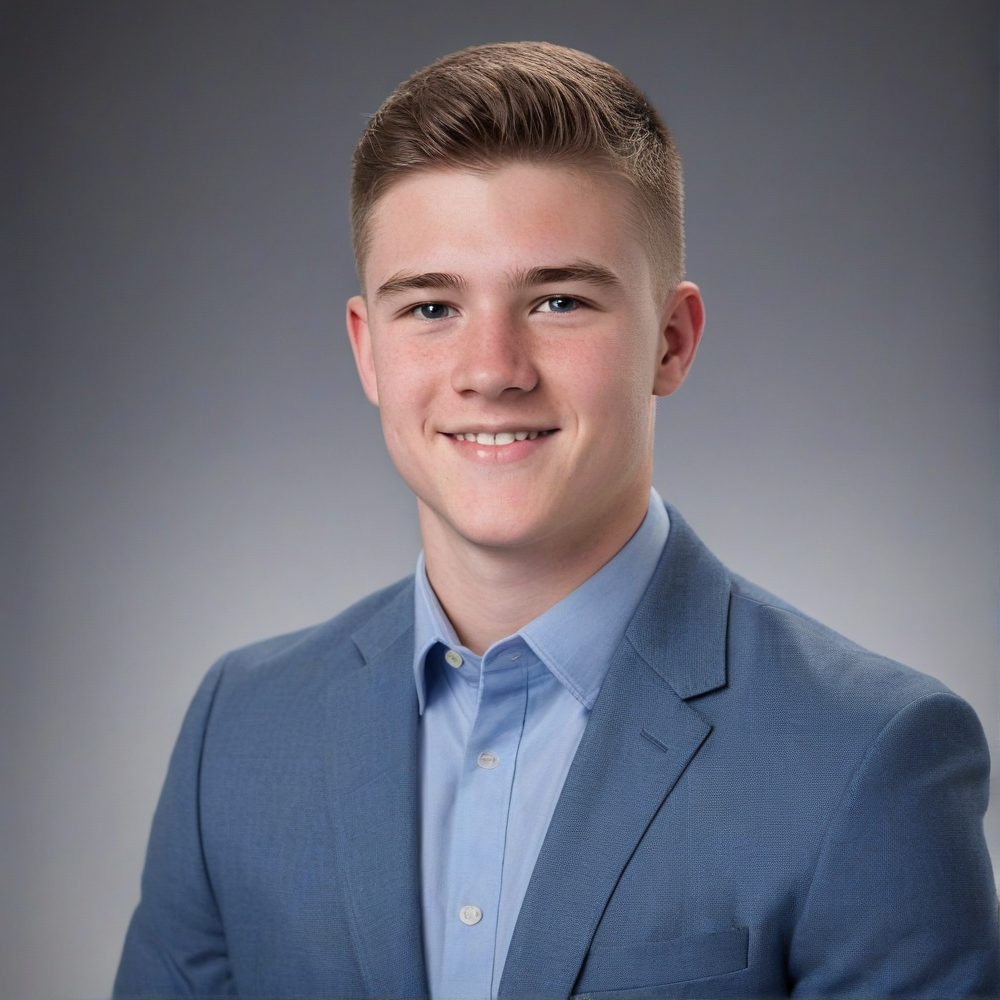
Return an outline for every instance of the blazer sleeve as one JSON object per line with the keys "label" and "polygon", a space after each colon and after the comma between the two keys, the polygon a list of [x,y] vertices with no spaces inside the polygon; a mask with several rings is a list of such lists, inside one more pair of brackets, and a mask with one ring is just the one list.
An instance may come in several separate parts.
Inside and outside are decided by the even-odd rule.
{"label": "blazer sleeve", "polygon": [[793,997],[859,996],[904,997],[909,1000],[1000,996],[1000,947],[995,886],[981,821],[988,801],[989,753],[979,718],[967,703],[949,692],[935,692],[911,702],[894,716],[875,739],[845,791],[826,834],[788,956]]}
{"label": "blazer sleeve", "polygon": [[221,918],[203,856],[199,819],[199,778],[205,733],[223,671],[224,660],[213,666],[200,686],[187,713],[170,762],[163,790],[154,816],[142,880],[141,899],[129,926],[113,991],[114,998],[236,995],[236,989],[230,968]]}

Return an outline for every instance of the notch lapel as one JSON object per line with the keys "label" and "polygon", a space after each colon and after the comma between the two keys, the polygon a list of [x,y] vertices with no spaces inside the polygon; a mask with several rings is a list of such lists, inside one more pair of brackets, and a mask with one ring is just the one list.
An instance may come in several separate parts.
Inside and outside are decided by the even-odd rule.
{"label": "notch lapel", "polygon": [[668,507],[672,527],[660,563],[614,657],[569,772],[536,863],[511,940],[500,985],[500,997],[568,997],[583,964],[595,930],[624,869],[650,823],[711,731],[711,724],[684,700],[726,684],[725,654],[730,582],[727,571],[703,546],[676,511]]}
{"label": "notch lapel", "polygon": [[410,584],[352,637],[366,660],[363,667],[346,672],[330,687],[328,709],[329,731],[328,781],[330,806],[335,829],[338,860],[347,888],[352,935],[370,995],[382,998],[416,998],[428,995],[422,941],[419,865],[418,710],[413,671],[413,588]]}

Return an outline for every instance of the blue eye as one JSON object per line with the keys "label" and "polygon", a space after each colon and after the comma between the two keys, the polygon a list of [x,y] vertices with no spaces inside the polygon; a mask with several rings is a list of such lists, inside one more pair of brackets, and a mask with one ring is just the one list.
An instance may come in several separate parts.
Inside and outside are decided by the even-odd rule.
{"label": "blue eye", "polygon": [[566,313],[574,311],[580,307],[580,303],[577,299],[566,296],[556,296],[545,300],[539,307],[539,311],[545,311],[553,313]]}
{"label": "blue eye", "polygon": [[441,303],[423,303],[414,307],[413,312],[416,317],[426,320],[437,320],[446,318],[449,314],[449,307]]}

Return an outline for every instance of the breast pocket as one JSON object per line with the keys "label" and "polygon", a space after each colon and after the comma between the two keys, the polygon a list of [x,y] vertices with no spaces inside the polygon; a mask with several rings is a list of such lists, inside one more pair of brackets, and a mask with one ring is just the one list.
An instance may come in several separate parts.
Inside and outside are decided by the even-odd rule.
{"label": "breast pocket", "polygon": [[574,991],[577,995],[647,989],[741,971],[748,966],[749,929],[743,927],[661,941],[593,947],[589,953]]}

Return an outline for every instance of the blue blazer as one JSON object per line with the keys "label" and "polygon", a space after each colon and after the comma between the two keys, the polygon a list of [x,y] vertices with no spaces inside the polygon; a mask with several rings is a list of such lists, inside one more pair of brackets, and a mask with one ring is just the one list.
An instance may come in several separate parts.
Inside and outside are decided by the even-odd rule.
{"label": "blue blazer", "polygon": [[[500,985],[500,997],[871,997],[940,998],[1000,995],[997,900],[982,827],[990,762],[982,729],[972,708],[937,681],[866,651],[731,573],[712,556],[671,507],[671,532],[657,571],[615,655],[558,802],[520,911]],[[237,651],[213,666],[194,699],[177,743],[153,824],[139,905],[129,927],[114,995],[419,998],[428,995],[422,952],[418,835],[417,706],[413,675],[413,584],[410,578],[364,600],[324,625]]]}

